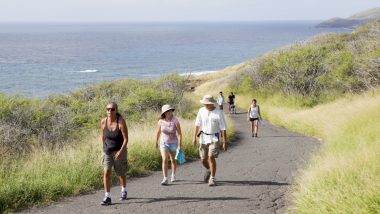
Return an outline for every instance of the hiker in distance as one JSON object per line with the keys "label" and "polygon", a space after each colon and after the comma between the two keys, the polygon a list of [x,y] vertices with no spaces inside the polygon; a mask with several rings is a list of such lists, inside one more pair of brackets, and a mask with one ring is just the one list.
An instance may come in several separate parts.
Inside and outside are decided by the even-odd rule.
{"label": "hiker in distance", "polygon": [[104,205],[109,205],[112,203],[111,201],[110,186],[111,180],[110,175],[113,167],[119,179],[120,185],[121,187],[120,200],[127,200],[126,178],[127,166],[128,168],[127,155],[128,131],[125,120],[123,118],[118,112],[118,107],[116,103],[112,102],[106,106],[107,117],[101,120],[101,137],[103,145],[103,150],[102,163],[104,170],[104,174],[103,178],[104,186],[105,196],[101,204]]}
{"label": "hiker in distance", "polygon": [[192,144],[196,147],[196,139],[198,135],[199,139],[200,146],[199,147],[200,157],[203,165],[206,169],[204,176],[204,182],[208,183],[209,186],[215,186],[216,184],[215,178],[216,170],[216,159],[219,153],[220,134],[223,140],[223,147],[224,151],[227,151],[227,146],[226,142],[227,140],[225,119],[222,110],[215,107],[216,102],[211,95],[205,95],[200,102],[205,106],[199,109],[195,122],[195,127]]}
{"label": "hiker in distance", "polygon": [[224,96],[222,91],[221,93],[220,91],[217,101],[219,108],[219,109],[223,111],[223,106],[225,102]]}
{"label": "hiker in distance", "polygon": [[251,104],[249,107],[248,111],[247,120],[250,121],[251,127],[252,138],[253,137],[258,137],[258,129],[259,121],[261,121],[261,117],[259,104],[258,106],[257,104],[257,100],[255,99],[253,99]]}
{"label": "hiker in distance", "polygon": [[229,113],[231,113],[236,114],[235,103],[235,95],[233,93],[232,91],[228,97],[228,109]]}
{"label": "hiker in distance", "polygon": [[158,122],[158,127],[155,144],[156,148],[158,148],[158,141],[160,141],[160,150],[162,158],[162,163],[163,179],[161,185],[168,185],[168,175],[167,177],[168,169],[168,161],[167,156],[169,155],[171,162],[171,182],[175,182],[176,180],[175,174],[177,166],[177,163],[175,159],[176,151],[180,149],[182,141],[182,136],[181,129],[179,121],[175,118],[173,113],[175,109],[168,104],[163,106],[162,105],[161,117]]}

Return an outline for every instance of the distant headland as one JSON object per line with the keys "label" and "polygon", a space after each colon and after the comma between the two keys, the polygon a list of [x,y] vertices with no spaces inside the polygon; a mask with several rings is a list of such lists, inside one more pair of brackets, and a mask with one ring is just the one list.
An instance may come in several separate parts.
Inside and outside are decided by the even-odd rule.
{"label": "distant headland", "polygon": [[343,18],[337,17],[326,20],[316,26],[316,27],[325,28],[355,28],[362,25],[378,19],[380,19],[380,7],[376,7],[378,8],[373,8],[368,10],[357,13],[347,18]]}

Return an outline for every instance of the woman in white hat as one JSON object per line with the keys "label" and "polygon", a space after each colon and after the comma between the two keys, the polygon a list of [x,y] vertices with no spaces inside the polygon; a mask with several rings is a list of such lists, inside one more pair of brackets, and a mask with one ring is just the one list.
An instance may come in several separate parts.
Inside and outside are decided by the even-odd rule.
{"label": "woman in white hat", "polygon": [[169,155],[171,162],[171,168],[172,172],[171,177],[171,182],[175,182],[176,178],[175,179],[175,175],[177,164],[175,158],[176,151],[181,147],[182,140],[182,136],[181,129],[179,121],[175,118],[173,113],[175,109],[167,104],[162,107],[161,117],[158,123],[158,127],[155,144],[156,148],[158,148],[158,142],[160,139],[160,148],[162,159],[162,163],[163,179],[161,185],[168,185],[168,179],[167,175],[168,171],[168,162],[167,157],[169,153]]}

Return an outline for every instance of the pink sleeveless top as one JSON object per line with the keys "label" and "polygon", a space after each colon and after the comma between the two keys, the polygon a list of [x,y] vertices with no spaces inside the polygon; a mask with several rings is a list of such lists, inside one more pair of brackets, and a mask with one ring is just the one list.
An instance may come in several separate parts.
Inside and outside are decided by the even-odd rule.
{"label": "pink sleeveless top", "polygon": [[167,121],[164,119],[160,119],[159,124],[160,122],[161,128],[161,136],[160,143],[173,144],[178,144],[178,138],[176,132],[176,125],[178,122],[178,121],[174,116],[171,121]]}

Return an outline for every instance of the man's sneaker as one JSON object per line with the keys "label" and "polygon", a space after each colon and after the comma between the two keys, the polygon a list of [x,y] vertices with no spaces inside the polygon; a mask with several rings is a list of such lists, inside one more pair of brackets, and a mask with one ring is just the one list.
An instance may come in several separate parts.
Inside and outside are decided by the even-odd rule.
{"label": "man's sneaker", "polygon": [[175,182],[176,180],[176,179],[175,175],[172,175],[171,178],[171,182]]}
{"label": "man's sneaker", "polygon": [[210,178],[208,182],[208,186],[216,186],[215,178]]}
{"label": "man's sneaker", "polygon": [[101,205],[106,206],[111,205],[112,204],[111,199],[110,197],[105,197],[101,203]]}
{"label": "man's sneaker", "polygon": [[161,183],[161,185],[168,185],[168,180],[164,178]]}
{"label": "man's sneaker", "polygon": [[121,191],[120,196],[120,200],[127,200],[127,191]]}
{"label": "man's sneaker", "polygon": [[208,182],[210,178],[211,172],[210,170],[207,170],[204,175],[204,182],[207,183]]}

